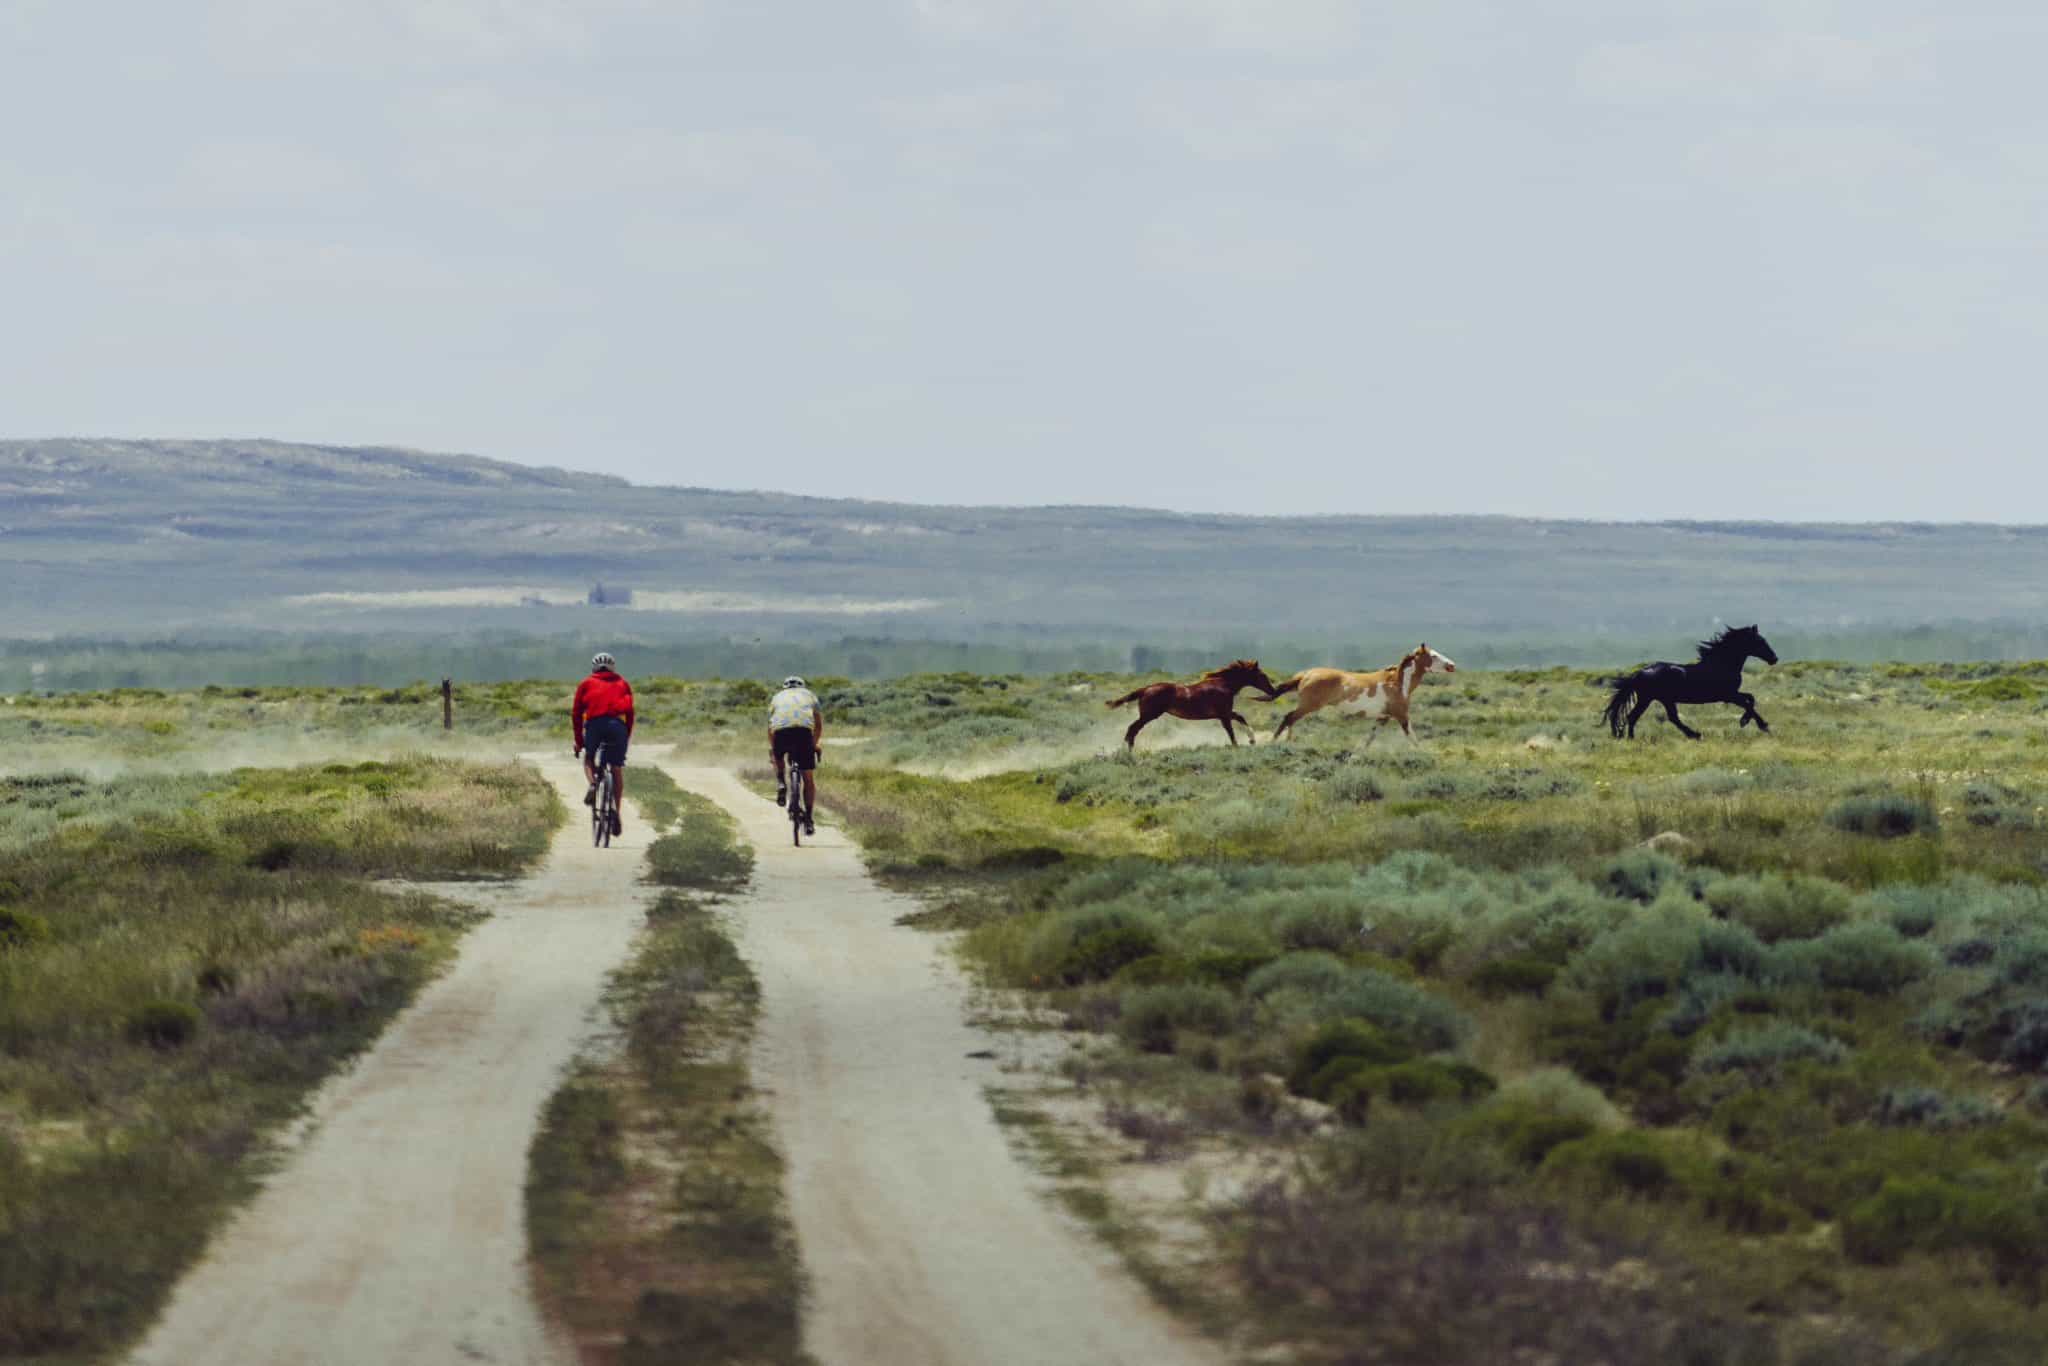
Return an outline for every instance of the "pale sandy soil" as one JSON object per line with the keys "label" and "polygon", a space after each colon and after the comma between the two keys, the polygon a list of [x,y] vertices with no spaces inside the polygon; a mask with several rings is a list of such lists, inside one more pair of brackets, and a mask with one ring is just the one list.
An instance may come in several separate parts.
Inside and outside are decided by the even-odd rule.
{"label": "pale sandy soil", "polygon": [[[789,1201],[812,1294],[805,1316],[805,1345],[824,1366],[1163,1366],[1220,1361],[1218,1353],[1155,1307],[1104,1250],[1049,1203],[998,1130],[984,1089],[1002,1080],[984,1052],[992,1039],[968,1025],[968,992],[934,936],[894,924],[918,904],[877,887],[836,830],[793,850],[785,818],[725,770],[670,768],[679,781],[732,811],[760,855],[752,891],[732,906],[742,950],[761,980],[763,1003],[752,1064],[789,1166]],[[212,1366],[219,1362],[357,1366],[489,1362],[560,1366],[569,1359],[533,1306],[520,1200],[536,1118],[567,1062],[592,1030],[606,972],[625,959],[642,914],[640,822],[607,852],[590,848],[587,821],[572,818],[539,874],[491,896],[492,917],[466,937],[457,961],[353,1068],[321,1091],[308,1124],[260,1196],[216,1241],[132,1359],[136,1366]],[[581,776],[565,756],[535,759],[581,818]]]}
{"label": "pale sandy soil", "polygon": [[1026,1366],[1164,1366],[1221,1359],[1153,1305],[1098,1244],[1045,1201],[999,1131],[984,1090],[1002,1081],[992,1061],[968,1056],[991,1048],[991,1037],[969,1026],[967,991],[933,935],[895,925],[919,904],[874,885],[849,842],[829,827],[802,848],[791,848],[787,819],[725,770],[672,768],[678,782],[717,801],[737,818],[760,855],[752,892],[734,906],[740,948],[762,982],[762,1010],[752,1062],[756,1085],[767,1093],[779,1145],[789,1161],[789,1201],[813,1295],[805,1321],[805,1345],[825,1366]]}
{"label": "pale sandy soil", "polygon": [[[608,971],[623,960],[642,917],[638,886],[645,840],[636,820],[608,851],[592,848],[587,819],[571,819],[538,874],[490,897],[491,918],[469,933],[451,970],[429,986],[368,1054],[319,1093],[305,1135],[251,1206],[214,1243],[132,1359],[139,1366],[287,1366],[434,1366],[438,1363],[557,1363],[566,1359],[544,1328],[530,1297],[522,1207],[527,1151],[542,1107],[591,1022]],[[564,755],[536,760],[582,818],[580,769]]]}

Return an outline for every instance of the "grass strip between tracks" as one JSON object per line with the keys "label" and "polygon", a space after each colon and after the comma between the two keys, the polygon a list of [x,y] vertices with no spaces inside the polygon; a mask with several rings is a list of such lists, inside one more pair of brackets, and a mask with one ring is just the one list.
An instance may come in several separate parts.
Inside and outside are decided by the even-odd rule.
{"label": "grass strip between tracks", "polygon": [[548,1106],[530,1155],[527,1201],[529,1238],[544,1306],[572,1338],[581,1361],[625,1364],[664,1361],[800,1363],[801,1270],[782,1189],[783,1165],[748,1080],[747,1049],[758,1009],[758,985],[724,928],[714,898],[745,886],[753,856],[723,812],[650,767],[635,768],[628,798],[662,834],[649,849],[649,879],[663,885],[632,960],[615,975],[607,997],[614,1031],[579,1058]]}

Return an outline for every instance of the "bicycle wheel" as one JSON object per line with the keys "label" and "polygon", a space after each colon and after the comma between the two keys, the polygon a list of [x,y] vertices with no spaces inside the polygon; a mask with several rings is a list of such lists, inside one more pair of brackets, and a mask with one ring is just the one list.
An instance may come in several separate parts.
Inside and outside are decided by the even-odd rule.
{"label": "bicycle wheel", "polygon": [[600,848],[608,847],[611,835],[611,814],[615,803],[612,772],[601,749],[593,758],[598,784],[596,798],[592,805],[593,819],[593,844]]}
{"label": "bicycle wheel", "polygon": [[803,793],[802,772],[792,771],[788,789],[788,810],[792,827],[792,841],[794,846],[800,847],[803,821]]}

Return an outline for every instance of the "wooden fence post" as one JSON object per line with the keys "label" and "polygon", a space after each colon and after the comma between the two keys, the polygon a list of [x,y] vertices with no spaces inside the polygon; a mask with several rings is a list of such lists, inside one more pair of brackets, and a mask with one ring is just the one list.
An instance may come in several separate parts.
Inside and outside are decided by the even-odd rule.
{"label": "wooden fence post", "polygon": [[444,730],[452,730],[453,723],[452,708],[452,679],[444,677],[441,683],[441,690],[443,706],[443,716]]}

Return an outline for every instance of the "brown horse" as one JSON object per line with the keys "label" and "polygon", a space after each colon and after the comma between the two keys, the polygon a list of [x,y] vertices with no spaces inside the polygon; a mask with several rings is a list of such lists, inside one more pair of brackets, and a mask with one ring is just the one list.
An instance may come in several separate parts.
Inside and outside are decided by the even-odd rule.
{"label": "brown horse", "polygon": [[1220,720],[1234,747],[1238,741],[1231,722],[1245,725],[1248,741],[1255,742],[1250,722],[1234,710],[1235,694],[1247,687],[1261,688],[1269,701],[1278,695],[1275,686],[1254,660],[1238,660],[1208,673],[1191,685],[1162,682],[1146,685],[1107,703],[1113,709],[1135,700],[1139,702],[1139,717],[1127,729],[1125,736],[1127,748],[1134,749],[1135,736],[1150,722],[1167,713],[1187,720]]}

